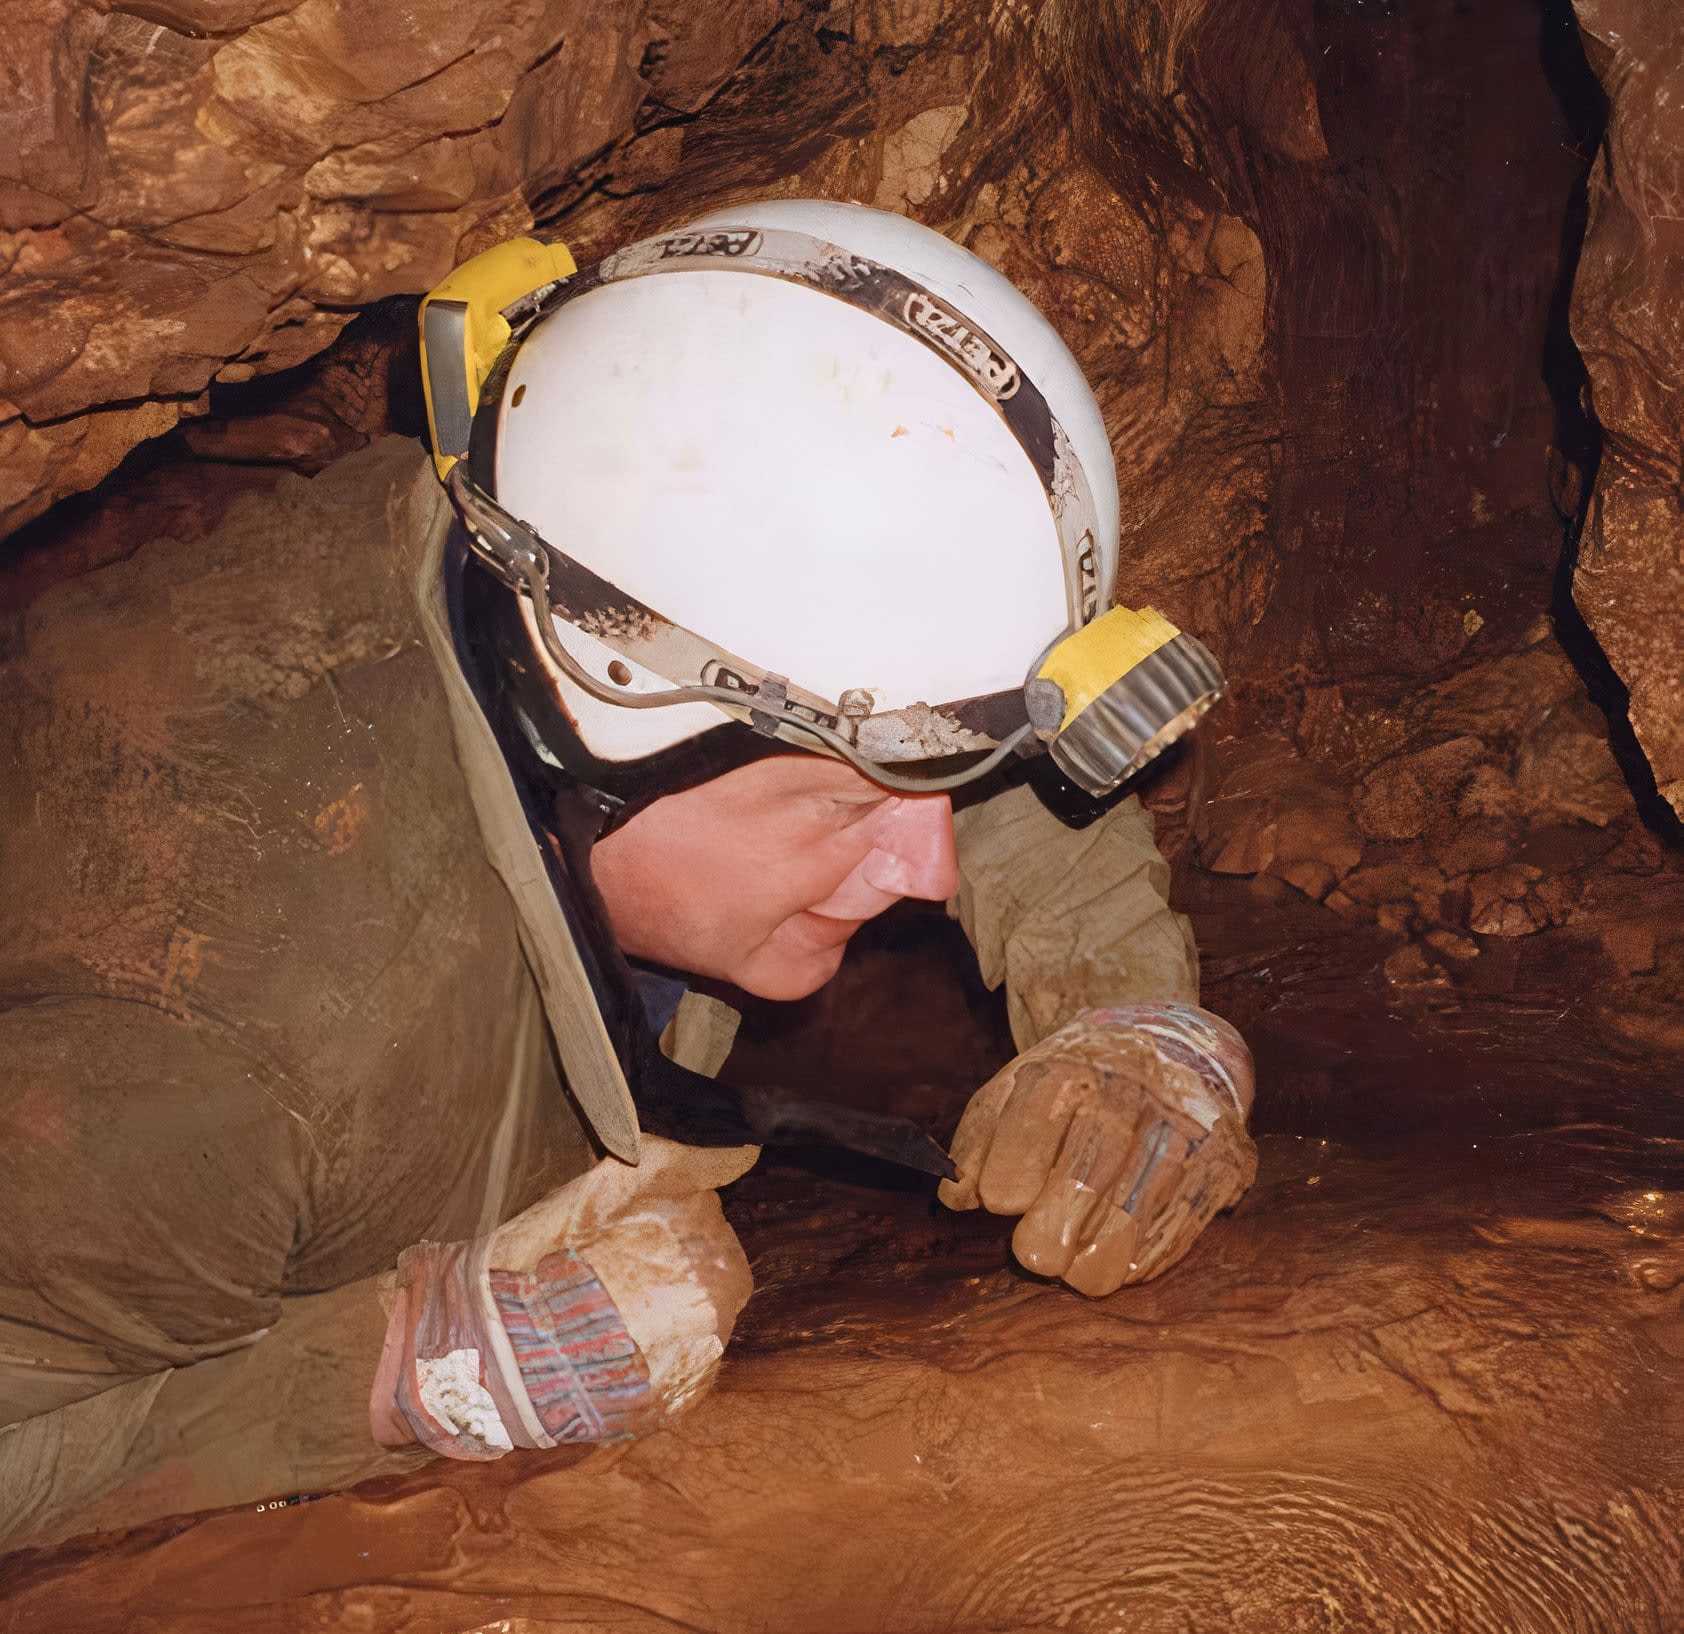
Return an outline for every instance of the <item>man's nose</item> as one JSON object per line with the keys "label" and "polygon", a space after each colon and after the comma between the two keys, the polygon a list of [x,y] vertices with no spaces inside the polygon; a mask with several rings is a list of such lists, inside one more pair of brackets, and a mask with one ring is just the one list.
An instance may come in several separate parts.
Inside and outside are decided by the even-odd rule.
{"label": "man's nose", "polygon": [[874,850],[863,867],[864,878],[873,888],[899,896],[945,901],[958,890],[958,874],[952,805],[946,794],[900,796],[883,807],[875,816]]}

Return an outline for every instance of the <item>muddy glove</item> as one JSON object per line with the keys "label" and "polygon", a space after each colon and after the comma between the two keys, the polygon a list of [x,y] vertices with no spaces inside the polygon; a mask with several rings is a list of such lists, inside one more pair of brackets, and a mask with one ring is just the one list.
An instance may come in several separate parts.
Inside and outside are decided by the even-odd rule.
{"label": "muddy glove", "polygon": [[746,1259],[721,1210],[716,1189],[744,1173],[759,1154],[756,1147],[700,1149],[645,1135],[638,1166],[608,1158],[487,1236],[460,1243],[418,1245],[401,1255],[384,1350],[369,1409],[376,1440],[394,1446],[417,1442],[449,1457],[492,1459],[513,1448],[610,1439],[645,1432],[693,1399],[709,1383],[752,1285]]}
{"label": "muddy glove", "polygon": [[1238,1201],[1256,1176],[1256,1149],[1244,1126],[1252,1095],[1253,1065],[1245,1042],[1230,1025],[1192,1005],[1162,1004],[1089,1009],[1018,1057],[972,1098],[951,1147],[959,1179],[942,1184],[940,1198],[951,1208],[1023,1215],[1012,1237],[1015,1256],[1031,1272],[1060,1279],[1084,1294],[1099,1296],[1155,1276],[1179,1261],[1214,1214]]}

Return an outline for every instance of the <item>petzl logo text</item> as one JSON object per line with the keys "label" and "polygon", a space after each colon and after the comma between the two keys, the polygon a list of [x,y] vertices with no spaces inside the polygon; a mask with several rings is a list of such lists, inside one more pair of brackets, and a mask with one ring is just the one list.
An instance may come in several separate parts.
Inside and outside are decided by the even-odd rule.
{"label": "petzl logo text", "polygon": [[722,229],[677,235],[663,242],[660,253],[662,259],[701,255],[735,257],[754,254],[761,243],[761,233],[747,229]]}
{"label": "petzl logo text", "polygon": [[1016,366],[959,317],[922,291],[907,297],[904,316],[911,327],[934,340],[952,354],[998,401],[1004,401],[1016,394],[1021,382]]}

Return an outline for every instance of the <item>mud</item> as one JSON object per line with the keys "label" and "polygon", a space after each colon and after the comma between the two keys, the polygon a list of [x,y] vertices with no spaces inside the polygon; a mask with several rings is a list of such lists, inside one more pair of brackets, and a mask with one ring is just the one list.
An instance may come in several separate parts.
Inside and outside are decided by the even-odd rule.
{"label": "mud", "polygon": [[928,1199],[772,1167],[736,1187],[729,1209],[750,1250],[757,1282],[716,1393],[677,1426],[631,1446],[440,1469],[296,1507],[221,1516],[13,1562],[0,1617],[5,1629],[292,1630],[996,1630],[1503,1630],[1507,1634],[1671,1630],[1684,1594],[1677,1519],[1684,1486],[1684,1127],[1642,1141],[1609,1128],[1579,1127],[1392,1152],[1282,1136],[1264,1142],[1263,1178],[1236,1215],[1216,1223],[1192,1260],[1160,1282],[1093,1303],[1002,1267],[1008,1223],[935,1212]]}

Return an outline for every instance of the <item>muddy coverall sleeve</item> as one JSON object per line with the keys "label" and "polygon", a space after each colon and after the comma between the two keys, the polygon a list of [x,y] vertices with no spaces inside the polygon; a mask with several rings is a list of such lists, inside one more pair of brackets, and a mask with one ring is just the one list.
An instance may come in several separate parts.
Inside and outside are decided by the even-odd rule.
{"label": "muddy coverall sleeve", "polygon": [[1006,986],[1011,1031],[1018,1050],[1027,1050],[1089,1005],[1152,1001],[1199,1002],[1197,954],[1189,922],[1168,905],[1169,867],[1155,845],[1151,815],[1132,797],[1083,830],[1070,829],[1044,807],[1032,789],[1017,787],[956,815],[960,887],[948,910],[960,920],[975,950],[988,987]]}
{"label": "muddy coverall sleeve", "polygon": [[392,1466],[369,1432],[368,1393],[386,1324],[380,1282],[411,1243],[478,1237],[591,1165],[591,1150],[557,1074],[549,1031],[506,888],[493,870],[411,592],[448,521],[424,450],[389,438],[306,480],[290,475],[238,499],[205,537],[157,537],[131,558],[51,587],[20,612],[0,669],[0,1188],[0,1548],[206,1506],[322,1489]]}

